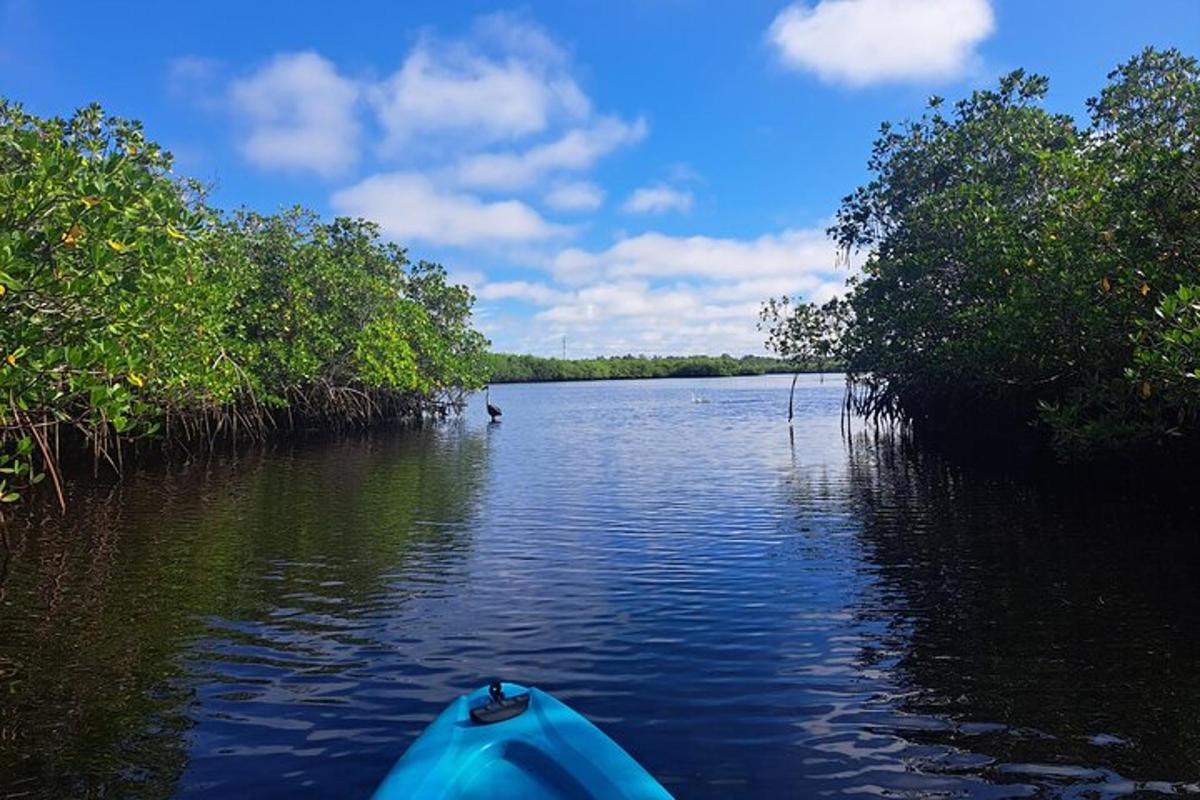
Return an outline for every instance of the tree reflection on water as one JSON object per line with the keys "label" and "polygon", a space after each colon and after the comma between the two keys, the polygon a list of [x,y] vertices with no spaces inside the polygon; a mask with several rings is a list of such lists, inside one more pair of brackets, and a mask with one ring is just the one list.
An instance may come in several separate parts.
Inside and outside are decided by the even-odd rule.
{"label": "tree reflection on water", "polygon": [[467,527],[487,471],[485,438],[451,429],[389,432],[309,445],[282,446],[191,468],[141,475],[117,487],[78,487],[65,519],[46,514],[40,524],[12,524],[0,549],[0,631],[0,770],[5,796],[80,797],[169,797],[186,766],[198,682],[219,680],[205,662],[205,652],[217,647],[226,660],[257,659],[253,634],[225,621],[250,620],[291,630],[274,645],[273,657],[304,657],[351,636],[354,620],[374,607],[404,604],[406,597],[388,587],[416,560],[425,579],[450,571],[472,545]]}
{"label": "tree reflection on water", "polygon": [[1200,627],[1195,602],[1200,570],[1192,509],[1071,488],[1042,486],[1027,478],[973,473],[886,437],[878,440],[859,434],[851,440],[848,465],[853,514],[860,520],[864,557],[877,579],[861,611],[888,623],[880,650],[896,654],[892,673],[902,688],[900,706],[909,712],[954,721],[954,726],[905,735],[986,756],[984,775],[995,782],[1028,781],[1044,786],[1063,781],[1195,781],[1200,774]]}

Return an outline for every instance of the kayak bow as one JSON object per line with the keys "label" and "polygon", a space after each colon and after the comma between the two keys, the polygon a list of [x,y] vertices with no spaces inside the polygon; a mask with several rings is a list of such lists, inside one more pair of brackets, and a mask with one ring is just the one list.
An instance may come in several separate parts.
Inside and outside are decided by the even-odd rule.
{"label": "kayak bow", "polygon": [[472,800],[476,798],[542,800],[565,798],[617,800],[671,800],[670,794],[622,748],[579,714],[543,691],[514,684],[496,682],[457,699],[442,712],[412,744],[378,788],[373,800]]}

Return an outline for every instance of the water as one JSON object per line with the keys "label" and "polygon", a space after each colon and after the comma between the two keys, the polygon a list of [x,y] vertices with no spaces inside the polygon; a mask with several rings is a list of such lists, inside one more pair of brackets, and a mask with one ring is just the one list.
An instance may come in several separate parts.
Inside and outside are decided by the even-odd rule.
{"label": "water", "polygon": [[1067,496],[1024,481],[969,475],[869,436],[845,439],[840,432],[841,381],[803,378],[798,386],[794,442],[785,422],[788,376],[743,379],[499,386],[491,393],[505,419],[491,427],[479,401],[459,424],[275,447],[189,469],[138,474],[121,486],[75,486],[67,518],[11,526],[0,552],[0,797],[360,797],[366,795],[413,738],[451,698],[497,675],[547,688],[604,728],[679,797],[1099,797],[1196,792],[1200,773],[1200,640],[1194,512],[1107,496]]}

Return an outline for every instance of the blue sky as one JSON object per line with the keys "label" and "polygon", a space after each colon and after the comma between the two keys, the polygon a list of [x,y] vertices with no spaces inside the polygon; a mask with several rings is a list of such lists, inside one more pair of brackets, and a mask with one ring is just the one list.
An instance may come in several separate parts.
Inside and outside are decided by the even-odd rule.
{"label": "blue sky", "polygon": [[269,211],[298,202],[322,212],[369,216],[414,256],[440,261],[478,294],[477,322],[499,349],[557,355],[566,336],[569,354],[759,352],[756,311],[763,297],[784,293],[822,299],[836,293],[846,277],[822,231],[841,198],[866,177],[864,164],[879,122],[916,116],[932,93],[955,99],[1018,66],[1050,75],[1052,109],[1080,115],[1110,69],[1147,45],[1174,46],[1200,56],[1200,0],[743,0],[737,3],[693,0],[560,0],[511,6],[474,2],[286,2],[120,3],[99,16],[96,3],[0,0],[0,94],[48,116],[97,100],[111,112],[144,120],[149,135],[176,153],[177,171],[211,182],[216,205]]}

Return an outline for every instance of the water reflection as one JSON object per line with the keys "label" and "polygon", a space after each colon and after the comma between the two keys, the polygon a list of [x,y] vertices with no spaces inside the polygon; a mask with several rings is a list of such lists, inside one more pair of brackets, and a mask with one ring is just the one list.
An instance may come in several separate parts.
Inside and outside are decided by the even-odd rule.
{"label": "water reflection", "polygon": [[497,674],[543,686],[597,722],[680,797],[925,797],[1104,796],[1148,790],[1185,791],[1200,775],[1200,635],[1193,598],[1199,564],[1186,514],[1152,504],[1047,490],[1031,481],[967,474],[883,438],[842,436],[840,382],[805,377],[797,387],[795,427],[785,425],[789,377],[495,387],[505,421],[491,426],[479,404],[458,424],[268,450],[182,472],[145,474],[117,489],[76,487],[68,520],[11,528],[0,612],[0,797],[316,797],[365,795],[449,698]]}
{"label": "water reflection", "polygon": [[[9,531],[10,570],[0,606],[0,777],[9,794],[51,797],[169,797],[185,770],[205,770],[190,753],[271,748],[270,735],[246,736],[256,720],[237,709],[244,700],[254,707],[264,730],[322,727],[304,718],[321,716],[314,709],[339,702],[338,687],[351,685],[378,645],[354,632],[374,616],[392,614],[412,597],[439,590],[469,548],[474,499],[487,475],[486,442],[478,436],[446,429],[383,433],[369,438],[281,449],[172,474],[144,476],[115,489],[79,489],[67,519]],[[420,569],[421,584],[402,580],[411,569]]]}
{"label": "water reflection", "polygon": [[1192,508],[1166,508],[1156,502],[1045,487],[1024,478],[973,475],[895,441],[857,439],[849,454],[848,475],[852,513],[862,522],[863,560],[877,580],[861,613],[887,624],[877,648],[888,655],[897,709],[937,722],[923,731],[906,729],[907,740],[946,747],[910,764],[923,772],[976,775],[994,784],[1077,797],[1194,789],[1200,768],[1200,622],[1194,611],[1200,569]]}

